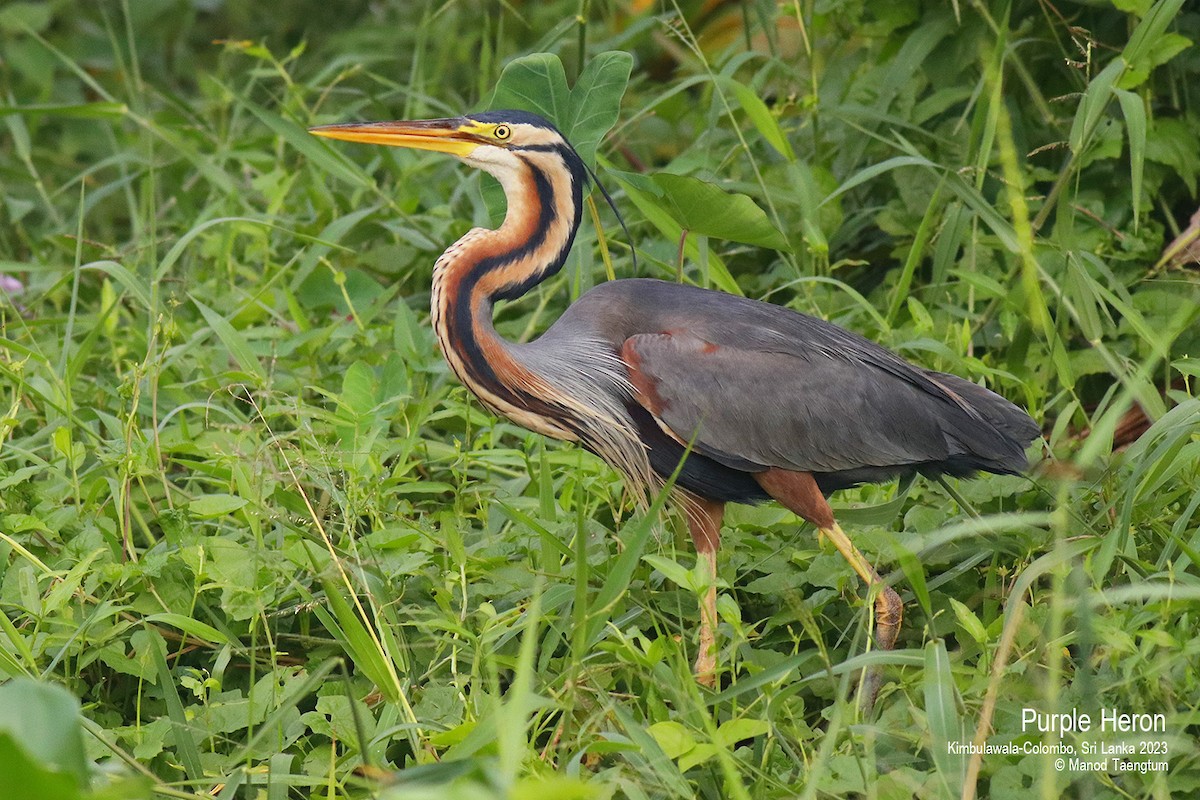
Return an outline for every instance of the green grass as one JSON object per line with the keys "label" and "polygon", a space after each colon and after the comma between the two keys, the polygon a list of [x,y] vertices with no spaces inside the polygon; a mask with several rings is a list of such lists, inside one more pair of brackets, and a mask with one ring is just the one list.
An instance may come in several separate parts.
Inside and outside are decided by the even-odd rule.
{"label": "green grass", "polygon": [[[749,3],[706,16],[687,3],[635,15],[622,3],[470,3],[286,4],[275,12],[161,0],[82,5],[61,1],[0,8],[0,272],[19,281],[0,301],[0,680],[0,775],[19,776],[30,797],[763,798],[819,797],[1166,798],[1200,788],[1200,397],[1200,285],[1195,269],[1157,263],[1197,206],[1200,69],[1200,16],[1176,2],[1103,4]],[[448,158],[319,142],[303,128],[328,121],[450,115],[483,107],[511,59],[540,51],[561,57],[569,81],[604,50],[632,52],[633,76],[597,158],[638,247],[640,274],[721,287],[819,315],[876,339],[922,365],[979,380],[1028,408],[1048,432],[1044,463],[1031,476],[863,487],[834,497],[841,525],[896,584],[908,607],[897,652],[864,654],[870,618],[865,591],[846,564],[791,515],[775,507],[730,509],[720,558],[721,689],[700,690],[690,676],[702,579],[680,520],[638,512],[613,471],[579,449],[546,441],[484,411],[443,365],[426,319],[432,262],[444,246],[494,213],[485,182]],[[948,742],[1058,743],[1020,726],[1022,709],[1164,714],[1167,772],[1055,772],[1052,755],[955,755]],[[586,220],[566,270],[528,298],[500,309],[497,327],[512,339],[535,336],[578,294],[607,277],[599,232]],[[732,242],[678,203],[698,185],[654,173],[696,177],[754,200],[755,239]],[[874,717],[863,718],[853,698],[859,667],[882,663],[887,677]],[[633,274],[627,239],[600,203],[603,239],[617,276]],[[1113,430],[1136,402],[1154,423],[1135,443],[1112,453]],[[1121,741],[1120,737],[1068,734],[1066,743]],[[788,247],[759,247],[781,231]]]}

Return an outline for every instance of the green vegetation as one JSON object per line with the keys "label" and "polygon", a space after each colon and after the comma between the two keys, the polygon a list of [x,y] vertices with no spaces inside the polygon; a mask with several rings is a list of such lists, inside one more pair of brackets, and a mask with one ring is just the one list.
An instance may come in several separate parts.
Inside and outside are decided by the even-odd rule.
{"label": "green vegetation", "polygon": [[[1200,280],[1184,258],[1200,173],[1200,12],[1178,0],[718,3],[550,2],[384,2],[240,4],[191,0],[45,1],[0,6],[0,666],[0,772],[3,797],[785,798],[790,797],[1163,798],[1200,792],[1200,398]],[[641,274],[723,288],[819,315],[872,337],[923,365],[984,381],[1044,422],[1048,455],[1032,477],[863,487],[834,497],[841,524],[891,575],[909,607],[897,652],[863,654],[870,608],[850,568],[785,511],[768,507],[732,510],[720,561],[723,686],[702,692],[691,679],[700,573],[680,521],[638,514],[616,475],[591,456],[491,417],[457,384],[437,353],[426,318],[432,262],[446,245],[499,210],[495,189],[448,157],[319,142],[304,127],[325,122],[453,115],[486,106],[508,64],[502,97],[544,85],[562,62],[561,93],[590,67],[579,130],[595,132],[597,169],[629,224]],[[1058,743],[1058,735],[1021,731],[1023,710],[1164,714],[1167,771],[1055,771],[1052,755],[959,754],[948,742]],[[562,274],[498,315],[506,336],[531,338],[591,284],[633,272],[627,238],[600,201]],[[863,720],[852,695],[859,667],[887,665],[876,716]],[[738,224],[711,212],[713,185],[738,194]],[[1130,444],[1135,407],[1153,424]],[[1065,735],[1067,743],[1123,740],[1093,733]]]}

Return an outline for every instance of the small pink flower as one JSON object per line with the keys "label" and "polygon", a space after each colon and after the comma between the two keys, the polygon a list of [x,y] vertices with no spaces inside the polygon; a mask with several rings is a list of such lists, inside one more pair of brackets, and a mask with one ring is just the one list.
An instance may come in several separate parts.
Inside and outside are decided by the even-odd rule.
{"label": "small pink flower", "polygon": [[0,273],[0,291],[9,295],[14,296],[23,294],[25,289],[24,285],[18,279],[6,274]]}

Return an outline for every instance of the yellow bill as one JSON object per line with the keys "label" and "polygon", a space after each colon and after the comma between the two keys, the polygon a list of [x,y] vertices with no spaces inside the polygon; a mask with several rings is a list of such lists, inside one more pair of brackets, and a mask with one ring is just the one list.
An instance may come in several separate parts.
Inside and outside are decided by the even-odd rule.
{"label": "yellow bill", "polygon": [[464,118],[337,124],[309,128],[309,132],[318,136],[346,141],[427,150],[447,153],[458,156],[467,156],[484,141],[474,132],[478,129],[476,124]]}

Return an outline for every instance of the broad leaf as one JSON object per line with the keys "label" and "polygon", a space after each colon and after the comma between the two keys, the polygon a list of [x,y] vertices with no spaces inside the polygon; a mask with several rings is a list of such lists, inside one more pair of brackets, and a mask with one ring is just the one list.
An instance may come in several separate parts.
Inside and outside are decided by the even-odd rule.
{"label": "broad leaf", "polygon": [[0,774],[7,785],[20,785],[20,800],[76,800],[82,797],[80,788],[70,775],[50,768],[34,759],[21,745],[21,737],[9,732],[0,732]]}
{"label": "broad leaf", "polygon": [[771,222],[764,211],[747,195],[728,192],[715,185],[693,177],[660,172],[650,177],[629,173],[620,173],[619,179],[654,197],[664,211],[685,230],[691,233],[790,252],[790,247],[785,237]]}
{"label": "broad leaf", "polygon": [[248,501],[244,498],[225,493],[216,493],[199,497],[189,503],[189,511],[197,517],[203,519],[211,519],[227,515],[245,506]]}
{"label": "broad leaf", "polygon": [[[63,785],[87,786],[88,775],[83,746],[79,701],[62,687],[25,678],[18,678],[0,687],[0,733],[8,733],[26,754],[42,766],[68,777]],[[58,780],[46,775],[46,786],[58,785]],[[10,760],[21,760],[17,753],[8,753],[5,758]],[[6,772],[10,781],[17,776]]]}
{"label": "broad leaf", "polygon": [[557,124],[567,121],[570,99],[570,94],[563,65],[557,56],[549,53],[535,53],[514,60],[505,66],[488,105],[489,110],[519,109],[536,113]]}
{"label": "broad leaf", "polygon": [[585,163],[594,168],[597,145],[616,123],[620,113],[620,103],[630,78],[633,62],[632,56],[622,51],[609,51],[598,55],[589,62],[570,93],[570,113],[563,130]]}
{"label": "broad leaf", "polygon": [[771,729],[771,725],[767,720],[746,718],[740,718],[730,720],[721,724],[717,732],[716,741],[724,747],[731,750],[742,740],[751,739],[767,734]]}
{"label": "broad leaf", "polygon": [[[598,55],[589,62],[573,88],[568,88],[565,71],[557,54],[537,53],[516,59],[506,65],[487,105],[490,110],[523,110],[539,114],[555,124],[589,167],[594,169],[597,145],[618,119],[620,104],[632,69],[632,56],[621,51],[609,51]],[[492,224],[497,225],[503,220],[506,207],[503,191],[496,180],[484,175],[482,191]]]}
{"label": "broad leaf", "polygon": [[[625,190],[627,197],[662,234],[673,240],[679,240],[683,229],[658,198],[658,188],[651,179],[646,176],[619,172],[609,169],[610,173],[614,174]],[[745,295],[718,255],[710,251],[707,255],[708,277],[716,287],[731,294]],[[701,259],[701,252],[695,237],[683,237],[685,255],[694,260]]]}
{"label": "broad leaf", "polygon": [[555,124],[589,166],[594,167],[596,146],[615,123],[619,115],[620,102],[628,83],[633,61],[632,56],[622,51],[607,51],[590,60],[573,88],[569,90],[563,65],[555,54],[539,53],[515,59],[506,66],[488,104],[490,110],[516,109],[538,113]]}

